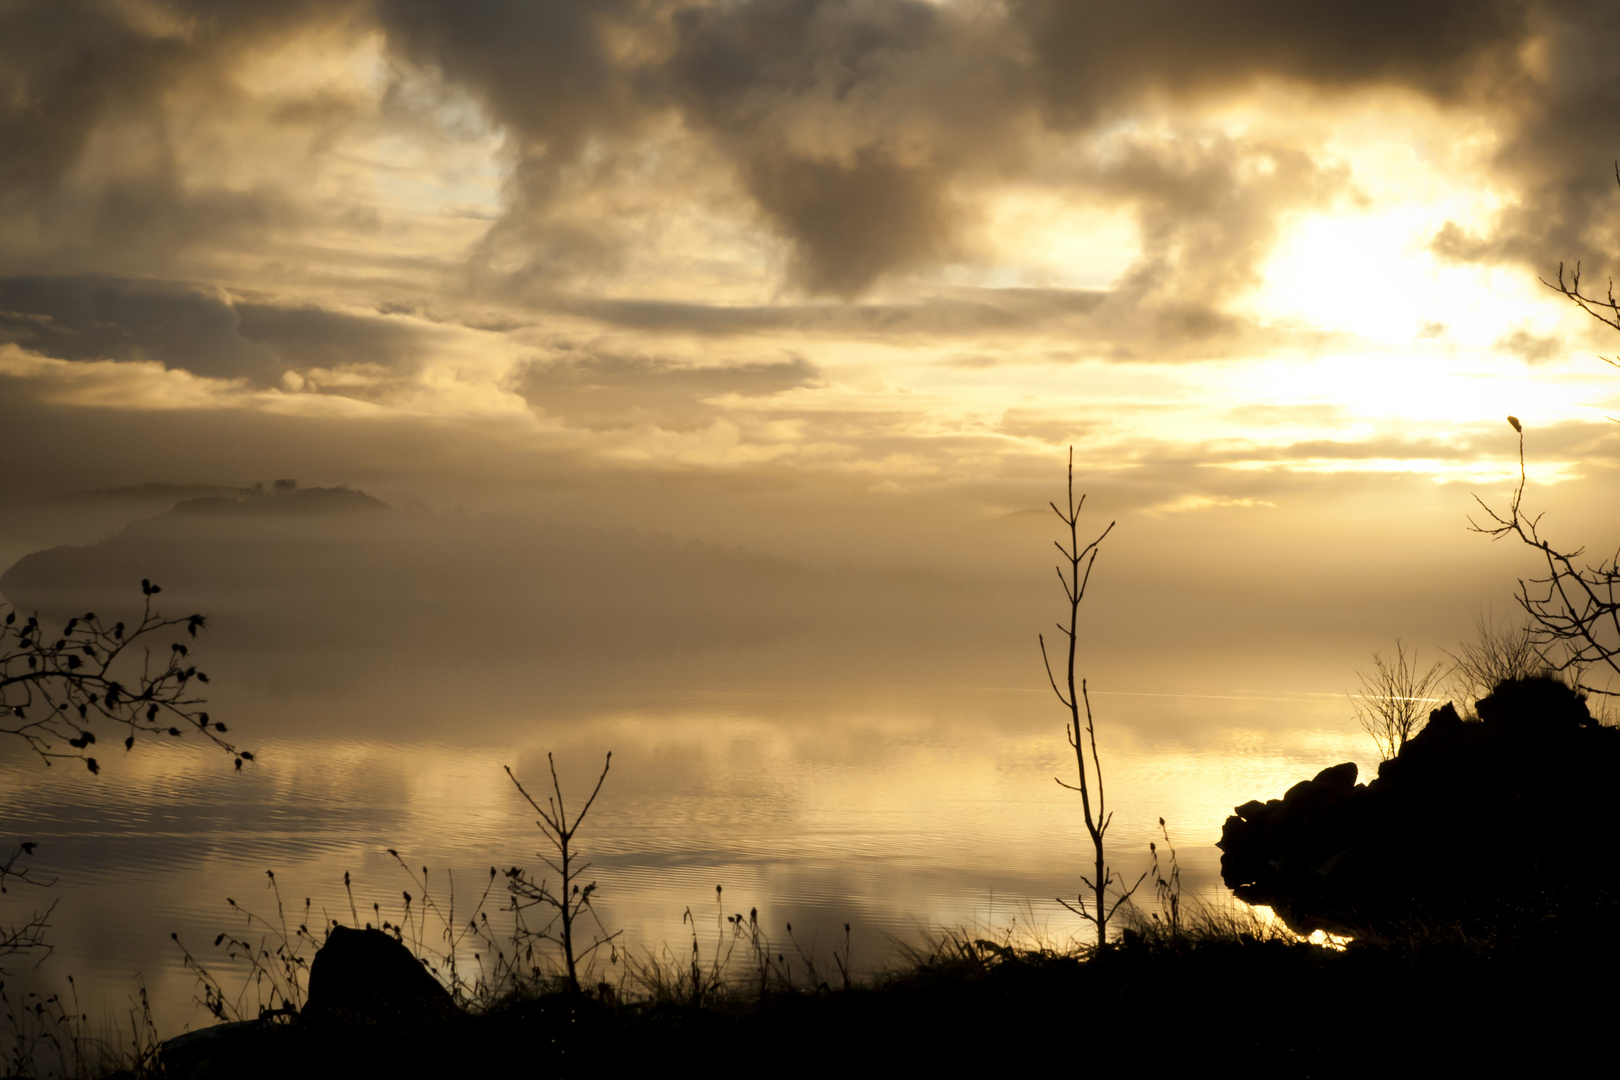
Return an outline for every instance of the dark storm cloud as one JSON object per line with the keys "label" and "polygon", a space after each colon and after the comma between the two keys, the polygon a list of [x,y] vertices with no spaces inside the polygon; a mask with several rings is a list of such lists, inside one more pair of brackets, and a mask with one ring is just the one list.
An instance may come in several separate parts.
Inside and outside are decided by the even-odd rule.
{"label": "dark storm cloud", "polygon": [[0,337],[46,356],[70,360],[158,360],[168,367],[220,378],[245,377],[259,382],[279,372],[274,351],[263,343],[251,341],[241,334],[240,319],[228,296],[220,290],[186,283],[130,280],[97,275],[73,277],[0,278]]}
{"label": "dark storm cloud", "polygon": [[816,383],[820,376],[818,369],[800,356],[782,361],[699,367],[682,366],[659,358],[585,353],[528,362],[517,377],[517,390],[531,406],[580,426],[605,429],[651,424],[670,430],[692,430],[710,425],[720,410],[703,402],[723,395],[762,396]]}
{"label": "dark storm cloud", "polygon": [[[946,259],[968,210],[952,187],[975,170],[1016,169],[1026,148],[1017,132],[1033,112],[1049,125],[1085,134],[1122,120],[1151,95],[1168,94],[1187,102],[1277,78],[1332,93],[1389,85],[1410,88],[1439,102],[1493,112],[1510,135],[1497,166],[1531,192],[1467,252],[1449,232],[1442,251],[1547,264],[1553,250],[1599,257],[1620,220],[1620,196],[1610,187],[1612,147],[1620,144],[1620,69],[1610,61],[1620,40],[1620,12],[1605,4],[1438,0],[1417,4],[1301,5],[1262,0],[1216,5],[1180,0],[1124,6],[1092,0],[1031,0],[1011,5],[1005,26],[968,4],[968,15],[923,4],[758,0],[685,9],[677,16],[678,46],[660,74],[687,118],[712,129],[765,217],[793,243],[793,276],[811,292],[853,296],[885,274]],[[1203,294],[1158,315],[1169,333],[1210,333],[1210,313],[1199,308],[1244,282],[1273,239],[1276,212],[1329,195],[1346,178],[1327,176],[1301,151],[1270,146],[1278,172],[1182,167],[1183,190],[1166,193],[1163,170],[1107,165],[1090,181],[1137,205],[1150,249],[1135,275]],[[821,146],[810,151],[787,135],[804,112],[814,112]],[[1179,244],[1190,256],[1174,273],[1151,245]],[[1537,70],[1525,50],[1537,41],[1545,52]]]}
{"label": "dark storm cloud", "polygon": [[[261,48],[286,34],[351,18],[364,6],[356,1],[327,4],[254,0],[218,3],[184,0],[140,9],[79,0],[15,4],[0,9],[0,199],[0,206],[16,222],[32,223],[44,237],[90,243],[105,256],[107,249],[173,250],[201,239],[227,242],[244,230],[291,219],[291,206],[274,192],[230,190],[189,183],[174,158],[168,132],[159,119],[164,97],[188,80],[205,86],[222,81],[231,64],[246,51]],[[99,130],[111,126],[141,133],[141,160],[123,164],[95,190],[71,193],[61,185]]]}
{"label": "dark storm cloud", "polygon": [[638,123],[646,109],[634,99],[635,66],[614,56],[613,36],[635,33],[634,18],[647,19],[647,6],[631,0],[554,0],[546,3],[482,0],[448,4],[434,0],[379,0],[374,11],[392,52],[399,59],[437,73],[444,80],[471,93],[512,140],[514,168],[506,188],[506,210],[474,254],[475,265],[518,258],[521,268],[504,272],[518,281],[551,281],[583,268],[614,268],[618,254],[608,223],[581,223],[566,211],[567,185],[586,147],[603,159],[585,171],[610,174],[623,166],[618,136]]}
{"label": "dark storm cloud", "polygon": [[[997,179],[1027,177],[1042,137],[1113,138],[1146,102],[1196,103],[1274,79],[1329,93],[1403,86],[1439,102],[1494,113],[1506,138],[1497,164],[1524,196],[1484,233],[1447,229],[1437,246],[1454,257],[1517,258],[1544,265],[1554,250],[1593,259],[1620,218],[1606,147],[1620,145],[1620,69],[1610,62],[1620,38],[1620,14],[1601,2],[1515,0],[1303,5],[1271,0],[1157,0],[1131,5],[1084,0],[938,5],[917,0],[744,0],[703,4],[656,0],[467,1],[377,0],[367,3],[177,2],[130,9],[67,1],[8,5],[0,19],[0,194],[19,237],[32,228],[63,263],[237,243],[312,212],[299,193],[195,183],[169,148],[162,113],[166,94],[208,95],[246,54],[318,28],[381,29],[393,60],[472,96],[510,140],[505,211],[474,256],[476,266],[518,282],[563,282],[581,271],[614,271],[631,242],[613,213],[578,208],[587,195],[646,166],[637,138],[671,118],[700,143],[696,159],[727,168],[759,220],[786,241],[788,278],[809,294],[853,298],[887,277],[957,259],[976,220],[975,192]],[[1137,211],[1149,249],[1126,283],[1120,305],[1151,307],[1162,334],[1222,334],[1220,302],[1246,282],[1274,239],[1276,214],[1334,197],[1346,180],[1299,148],[1270,145],[1199,146],[1192,130],[1166,149],[1126,137],[1123,150],[1044,181]],[[101,129],[143,132],[150,152],[81,192],[62,183]],[[273,109],[274,123],[319,128],[346,123],[342,102],[316,97]]]}
{"label": "dark storm cloud", "polygon": [[1410,86],[1442,99],[1455,99],[1469,88],[1471,79],[1498,65],[1513,66],[1513,54],[1526,31],[1528,4],[1502,0],[1427,0],[1417,3],[1386,0],[1354,4],[1296,4],[1281,0],[1243,0],[1214,4],[1191,0],[1153,0],[1125,5],[1098,0],[1015,0],[1010,9],[1036,60],[1036,76],[1045,109],[1060,122],[1088,127],[1144,92],[1163,91],[1190,96],[1242,87],[1260,77],[1276,77],[1335,90],[1388,83]]}
{"label": "dark storm cloud", "polygon": [[475,92],[499,123],[532,139],[572,149],[591,132],[614,124],[626,112],[626,71],[610,54],[606,36],[615,24],[642,7],[631,0],[553,0],[544,4],[515,0],[463,0],[453,4],[430,0],[378,0],[374,11],[392,49],[405,58],[434,67],[447,79]]}
{"label": "dark storm cloud", "polygon": [[931,169],[905,166],[879,150],[861,148],[850,162],[818,160],[787,153],[749,162],[745,174],[749,190],[768,215],[798,241],[794,274],[811,293],[855,296],[889,271],[927,263],[946,253],[952,215],[947,209],[940,179]]}
{"label": "dark storm cloud", "polygon": [[47,185],[56,180],[74,163],[97,124],[111,114],[136,114],[155,105],[157,97],[183,75],[229,60],[231,54],[319,22],[337,22],[352,17],[365,6],[353,0],[332,3],[302,0],[177,0],[153,5],[146,18],[134,7],[83,0],[24,1],[0,8],[0,87],[0,143],[8,152],[0,157],[0,182],[9,190]]}
{"label": "dark storm cloud", "polygon": [[950,190],[954,175],[1017,140],[1007,121],[1018,73],[992,19],[955,14],[917,0],[883,3],[760,0],[708,5],[619,2],[524,4],[493,0],[457,5],[408,0],[382,0],[376,11],[394,54],[472,92],[516,143],[507,210],[479,253],[483,261],[508,263],[514,247],[528,255],[513,275],[522,281],[549,280],[572,268],[612,269],[618,256],[611,222],[583,224],[555,211],[571,189],[642,165],[641,155],[622,138],[672,109],[728,162],[765,222],[790,243],[790,276],[810,293],[853,297],[887,273],[928,265],[951,254],[964,211]]}
{"label": "dark storm cloud", "polygon": [[640,330],[673,331],[718,335],[779,332],[820,333],[858,336],[868,334],[884,335],[968,333],[1036,328],[1087,315],[1103,303],[1108,294],[1100,290],[958,287],[940,295],[909,303],[726,305],[623,299],[576,301],[567,305],[569,309],[610,324]]}
{"label": "dark storm cloud", "polygon": [[291,368],[374,365],[392,369],[406,368],[421,351],[422,333],[398,321],[319,309],[236,300],[220,289],[181,282],[124,279],[101,275],[0,278],[0,338],[46,356],[68,360],[150,360],[207,377],[247,380],[257,385],[269,385]]}
{"label": "dark storm cloud", "polygon": [[1584,261],[1589,270],[1608,275],[1617,265],[1615,236],[1620,227],[1620,202],[1614,163],[1620,143],[1620,67],[1614,60],[1620,49],[1620,9],[1599,0],[1569,0],[1526,6],[1525,21],[1536,36],[1536,51],[1526,58],[1526,73],[1503,89],[1501,109],[1513,122],[1503,125],[1504,141],[1496,156],[1497,166],[1519,193],[1493,226],[1476,233],[1450,223],[1434,239],[1437,253],[1461,260],[1520,260],[1550,279],[1560,261]]}
{"label": "dark storm cloud", "polygon": [[[1442,101],[1460,101],[1490,78],[1512,77],[1530,21],[1526,4],[1451,2],[1325,6],[1254,0],[1218,5],[1179,0],[1133,5],[1055,0],[1014,3],[1003,21],[994,7],[848,0],[753,0],[684,8],[674,18],[678,44],[660,71],[660,83],[690,122],[711,130],[767,221],[792,242],[791,274],[810,292],[853,297],[888,273],[947,260],[970,213],[957,189],[965,177],[1019,171],[1034,118],[1082,134],[1121,119],[1151,95],[1169,93],[1189,101],[1275,77],[1332,90],[1403,84]],[[1270,147],[1277,173],[1247,174],[1214,166],[1144,169],[1142,160],[1105,166],[1091,181],[1128,202],[1138,199],[1150,247],[1173,241],[1188,251],[1178,279],[1196,262],[1194,288],[1206,302],[1242,284],[1274,235],[1271,219],[1315,188],[1316,198],[1333,187],[1303,152]],[[1164,327],[1172,333],[1211,333],[1207,315],[1183,301]],[[1166,260],[1150,249],[1137,275],[1166,281]],[[1165,192],[1165,176],[1181,171],[1181,192]]]}
{"label": "dark storm cloud", "polygon": [[423,332],[397,320],[337,312],[310,306],[287,306],[239,301],[234,306],[240,317],[240,332],[244,337],[270,345],[285,365],[300,368],[313,366],[331,368],[365,364],[378,365],[396,370],[408,368],[423,354]]}
{"label": "dark storm cloud", "polygon": [[793,243],[792,277],[810,292],[854,297],[887,273],[930,264],[951,255],[963,212],[950,188],[956,174],[1014,145],[1019,76],[1009,50],[997,50],[995,25],[913,0],[885,3],[757,0],[685,9],[676,15],[677,46],[660,72],[662,84],[690,122],[712,131],[767,221]]}
{"label": "dark storm cloud", "polygon": [[[878,303],[860,301],[734,305],[630,299],[584,300],[554,297],[556,308],[613,326],[642,332],[675,332],[717,337],[782,334],[880,340],[979,338],[988,349],[1043,334],[1062,333],[1070,344],[1033,356],[1026,350],[974,351],[946,360],[948,366],[981,369],[1011,364],[1068,363],[1094,359],[1165,362],[1267,352],[1273,348],[1320,344],[1323,334],[1305,329],[1268,327],[1218,309],[1219,301],[1252,273],[1262,237],[1255,235],[1223,252],[1209,250],[1215,236],[1230,236],[1238,226],[1207,221],[1165,230],[1147,258],[1115,290],[1008,287],[951,287],[913,301]],[[1269,218],[1253,224],[1256,234],[1270,230]],[[1185,276],[1177,271],[1179,263],[1195,263]],[[1260,200],[1244,194],[1243,201],[1252,204]],[[1205,200],[1219,202],[1219,192]]]}
{"label": "dark storm cloud", "polygon": [[144,35],[120,19],[103,17],[97,4],[64,2],[57,4],[10,4],[0,14],[0,78],[8,91],[0,97],[0,145],[7,149],[0,157],[0,182],[7,194],[49,187],[76,161],[92,130],[114,104],[131,109],[148,104],[165,83],[165,74],[184,52],[183,42]]}

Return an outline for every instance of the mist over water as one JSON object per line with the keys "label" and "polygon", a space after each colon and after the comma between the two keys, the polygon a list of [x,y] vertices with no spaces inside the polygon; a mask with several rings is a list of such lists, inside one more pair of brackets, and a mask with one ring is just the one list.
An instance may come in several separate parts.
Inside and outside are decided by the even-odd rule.
{"label": "mist over water", "polygon": [[[872,971],[936,926],[1035,924],[1061,941],[1086,931],[1053,900],[1076,892],[1087,852],[1077,804],[1051,777],[1071,775],[1058,712],[1036,691],[959,687],[783,686],[776,693],[671,691],[604,702],[591,713],[508,722],[479,742],[466,744],[426,735],[398,741],[344,736],[341,716],[327,716],[329,735],[259,743],[259,765],[237,776],[211,755],[163,749],[112,762],[113,782],[93,785],[10,752],[0,774],[8,794],[7,833],[23,829],[41,846],[36,863],[57,878],[56,953],[41,974],[74,973],[82,992],[120,1003],[139,973],[155,1001],[161,1030],[205,1022],[171,931],[216,971],[233,967],[209,944],[218,932],[249,929],[225,901],[273,919],[276,905],[265,871],[273,869],[292,923],[301,922],[304,897],[314,901],[314,918],[352,922],[342,876],[352,873],[361,921],[402,918],[401,891],[420,892],[386,850],[394,847],[414,870],[426,866],[441,904],[453,870],[458,904],[467,904],[488,883],[490,866],[540,868],[541,835],[500,768],[510,763],[532,792],[545,786],[545,751],[554,751],[566,794],[582,799],[609,748],[614,764],[578,842],[594,865],[599,916],[633,954],[689,949],[688,907],[698,919],[707,956],[718,916],[756,907],[774,939],[790,921],[801,944],[830,948],[851,923],[858,966]],[[1132,879],[1144,870],[1158,815],[1169,822],[1187,893],[1212,900],[1220,891],[1215,838],[1238,797],[1272,797],[1325,764],[1365,754],[1358,732],[1325,726],[1263,732],[1255,728],[1285,711],[1295,723],[1326,725],[1336,711],[1310,699],[1180,699],[1169,706],[1200,710],[1208,727],[1199,741],[1152,731],[1164,699],[1097,693],[1113,826],[1111,858]],[[505,900],[500,881],[486,909],[494,919]]]}
{"label": "mist over water", "polygon": [[[164,1032],[207,1021],[171,932],[218,974],[232,969],[213,937],[251,929],[241,911],[276,918],[272,870],[290,926],[328,921],[401,921],[403,892],[422,893],[389,848],[446,904],[453,872],[459,921],[498,870],[519,865],[539,874],[543,837],[501,768],[509,764],[533,794],[546,789],[548,752],[554,753],[566,796],[583,799],[611,749],[613,766],[577,844],[594,865],[597,915],[631,957],[690,954],[693,915],[705,957],[726,934],[722,917],[756,908],[777,947],[786,948],[785,926],[824,965],[850,923],[856,968],[875,971],[933,927],[979,924],[1065,940],[1090,933],[1054,899],[1076,894],[1088,850],[1077,800],[1052,779],[1074,777],[1062,710],[1045,685],[1034,634],[1053,605],[1046,583],[982,583],[927,574],[827,573],[747,551],[628,532],[397,511],[352,491],[200,502],[138,522],[100,544],[29,555],[0,579],[8,599],[51,620],[90,608],[124,618],[141,575],[162,582],[165,611],[206,611],[211,623],[193,653],[210,676],[209,710],[256,759],[238,775],[218,752],[144,738],[131,754],[112,748],[97,779],[67,761],[48,769],[17,745],[0,746],[0,786],[8,793],[0,834],[37,841],[40,873],[54,877],[53,956],[36,976],[48,983],[72,972],[86,1001],[117,1010],[142,979]],[[1235,803],[1274,796],[1328,764],[1373,757],[1339,690],[1302,663],[1283,674],[1227,662],[1217,640],[1207,654],[1137,660],[1094,626],[1086,650],[1108,795],[1111,861],[1129,881],[1145,869],[1161,815],[1177,848],[1185,893],[1225,904],[1214,843]],[[503,878],[483,909],[502,926]]]}

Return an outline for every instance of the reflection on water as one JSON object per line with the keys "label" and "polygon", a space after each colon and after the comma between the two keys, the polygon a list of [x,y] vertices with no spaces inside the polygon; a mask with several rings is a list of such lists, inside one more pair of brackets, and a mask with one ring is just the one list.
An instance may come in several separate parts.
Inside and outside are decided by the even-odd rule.
{"label": "reflection on water", "polygon": [[[350,871],[364,918],[373,902],[392,917],[410,883],[386,848],[438,876],[453,870],[460,902],[488,882],[490,866],[538,869],[542,837],[500,768],[510,763],[533,791],[545,787],[545,752],[555,751],[566,792],[585,795],[610,748],[614,765],[578,841],[593,863],[599,916],[638,953],[691,941],[681,917],[688,907],[712,925],[719,884],[726,914],[755,907],[773,934],[791,920],[800,943],[829,949],[852,923],[856,967],[876,968],[928,926],[1035,920],[1061,941],[1081,930],[1052,898],[1077,892],[1087,847],[1075,797],[1052,782],[1074,769],[1049,691],[808,687],[764,693],[667,694],[603,703],[574,717],[472,727],[464,717],[443,717],[439,730],[478,731],[476,738],[358,741],[341,737],[254,741],[259,767],[234,776],[212,756],[142,748],[95,781],[5,750],[0,779],[7,794],[0,836],[36,840],[40,870],[58,878],[49,978],[74,973],[84,999],[117,1010],[143,977],[165,1033],[204,1022],[171,930],[207,960],[215,933],[242,926],[225,899],[266,915],[275,909],[264,871],[272,868],[290,906],[349,921],[342,875]],[[1179,848],[1185,892],[1210,896],[1219,890],[1217,837],[1234,803],[1273,796],[1326,765],[1369,756],[1338,695],[1168,695],[1095,693],[1110,809],[1112,860],[1132,879],[1147,866],[1147,845],[1163,815]]]}

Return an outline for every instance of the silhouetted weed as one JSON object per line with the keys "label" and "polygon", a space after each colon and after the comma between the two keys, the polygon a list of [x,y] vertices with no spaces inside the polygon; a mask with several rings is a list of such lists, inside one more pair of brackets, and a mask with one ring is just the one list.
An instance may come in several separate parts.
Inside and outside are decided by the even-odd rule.
{"label": "silhouetted weed", "polygon": [[27,992],[14,996],[0,981],[0,1019],[4,1025],[4,1049],[0,1053],[0,1064],[8,1076],[69,1080],[85,1080],[117,1074],[148,1074],[155,1068],[159,1044],[144,985],[137,985],[138,996],[131,999],[128,1036],[115,1023],[104,1024],[99,1034],[92,1034],[89,1016],[81,1010],[75,978],[67,975],[68,995]]}
{"label": "silhouetted weed", "polygon": [[251,1016],[263,1019],[296,1015],[306,997],[310,958],[305,955],[306,948],[315,949],[324,941],[324,932],[319,942],[308,927],[313,902],[307,898],[295,931],[290,929],[274,872],[266,870],[268,885],[275,897],[275,920],[263,918],[227,897],[226,904],[243,918],[245,925],[241,935],[227,930],[216,935],[213,946],[225,949],[227,961],[240,961],[245,966],[239,987],[232,991],[184,945],[177,932],[170,936],[182,950],[185,965],[196,977],[203,996],[199,1003],[217,1019],[235,1021]]}
{"label": "silhouetted weed", "polygon": [[[1180,872],[1175,850],[1170,841],[1164,817],[1160,817],[1158,821],[1167,854],[1167,863],[1162,868],[1156,842],[1150,842],[1151,874],[1154,880],[1155,892],[1161,908],[1163,922],[1171,936],[1179,934],[1181,926],[1180,913],[1180,899],[1181,895]],[[1161,918],[1160,913],[1153,913],[1152,919],[1158,922]]]}
{"label": "silhouetted weed", "polygon": [[[417,891],[402,890],[398,917],[383,918],[381,903],[372,903],[373,920],[360,921],[350,873],[344,875],[345,894],[355,925],[383,930],[401,943],[446,987],[457,1007],[477,1011],[548,976],[538,968],[517,963],[522,942],[516,926],[500,935],[484,911],[500,873],[493,867],[470,912],[458,913],[453,873],[445,872],[446,894],[441,900],[431,888],[432,872],[425,865],[418,875],[393,848],[388,850]],[[266,919],[228,897],[227,905],[244,920],[245,930],[217,934],[213,943],[234,972],[219,975],[186,947],[177,933],[170,936],[182,950],[185,966],[195,975],[201,996],[197,1002],[218,1020],[283,1019],[297,1015],[307,999],[309,971],[314,952],[324,944],[332,928],[341,924],[324,911],[316,929],[311,929],[313,900],[306,898],[296,926],[288,921],[273,870],[265,873],[275,900],[275,916]]]}

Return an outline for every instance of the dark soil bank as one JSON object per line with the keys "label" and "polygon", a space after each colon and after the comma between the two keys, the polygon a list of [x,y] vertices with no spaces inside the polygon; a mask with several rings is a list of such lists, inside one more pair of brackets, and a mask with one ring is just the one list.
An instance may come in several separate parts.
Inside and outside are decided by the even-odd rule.
{"label": "dark soil bank", "polygon": [[1616,950],[1558,933],[1537,949],[1504,954],[1470,945],[1354,946],[1344,951],[1278,941],[1136,942],[1088,960],[969,948],[871,988],[776,995],[749,1004],[619,1005],[563,994],[507,1002],[480,1016],[453,1015],[414,1025],[298,1019],[285,1024],[239,1026],[225,1034],[209,1059],[171,1065],[173,1079],[351,1077],[766,1075],[990,1075],[1048,1069],[1166,1070],[1176,1075],[1328,1076],[1480,1070],[1488,1075],[1529,1064],[1539,1073],[1604,1052],[1616,997],[1610,977]]}

